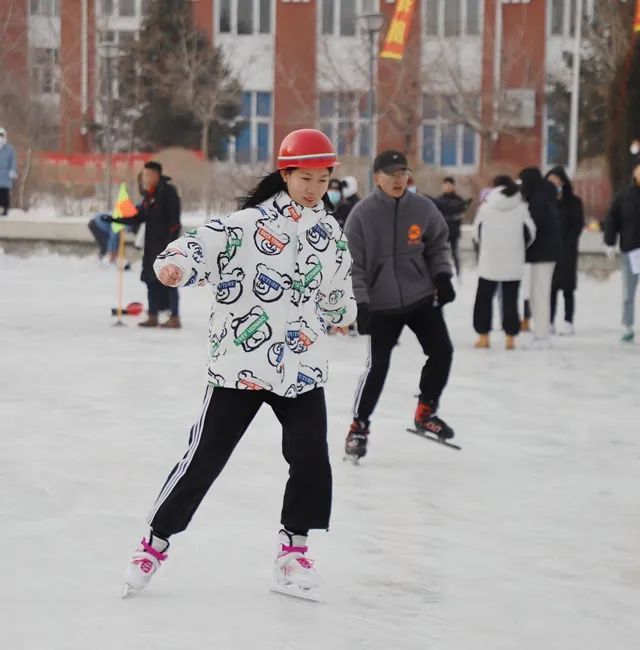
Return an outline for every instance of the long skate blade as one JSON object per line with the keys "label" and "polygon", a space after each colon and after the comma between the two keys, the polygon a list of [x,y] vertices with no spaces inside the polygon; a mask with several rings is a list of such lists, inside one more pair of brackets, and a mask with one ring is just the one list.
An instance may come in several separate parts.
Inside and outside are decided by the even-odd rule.
{"label": "long skate blade", "polygon": [[420,431],[414,428],[407,428],[406,431],[414,434],[418,436],[436,443],[456,450],[463,450],[460,446],[437,437],[438,436],[428,434],[428,433]]}
{"label": "long skate blade", "polygon": [[349,454],[345,454],[343,457],[343,461],[345,462],[349,462],[354,465],[358,466],[362,457],[358,456],[354,456]]}
{"label": "long skate blade", "polygon": [[122,597],[123,599],[128,598],[130,598],[135,596],[141,591],[138,589],[136,589],[127,583],[125,583],[123,590]]}
{"label": "long skate blade", "polygon": [[317,593],[317,589],[304,589],[294,585],[282,585],[277,583],[273,583],[270,588],[272,592],[291,597],[314,602],[319,602],[319,597]]}

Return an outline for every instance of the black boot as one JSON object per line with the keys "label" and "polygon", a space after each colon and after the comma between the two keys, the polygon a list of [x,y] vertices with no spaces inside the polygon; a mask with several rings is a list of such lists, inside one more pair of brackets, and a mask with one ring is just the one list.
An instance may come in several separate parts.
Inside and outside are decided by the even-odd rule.
{"label": "black boot", "polygon": [[369,431],[369,422],[356,419],[351,424],[350,430],[346,438],[345,447],[345,455],[353,459],[358,459],[362,458],[366,455]]}
{"label": "black boot", "polygon": [[417,431],[431,434],[436,436],[442,440],[448,440],[454,437],[454,432],[452,428],[440,418],[436,416],[437,405],[430,403],[419,401],[415,414],[414,421]]}

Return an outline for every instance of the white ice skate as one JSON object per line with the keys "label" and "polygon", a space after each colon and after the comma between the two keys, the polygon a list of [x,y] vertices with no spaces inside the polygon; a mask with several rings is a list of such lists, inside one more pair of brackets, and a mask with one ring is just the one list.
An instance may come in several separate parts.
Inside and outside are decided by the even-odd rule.
{"label": "white ice skate", "polygon": [[[141,541],[141,546],[135,551],[127,568],[123,593],[123,599],[131,595],[135,595],[141,591],[147,586],[155,572],[159,569],[161,562],[167,559],[167,554],[155,548],[144,538]],[[152,538],[151,543],[161,547],[165,552],[169,545],[168,541],[157,538]]]}
{"label": "white ice skate", "polygon": [[306,556],[307,549],[305,536],[297,535],[292,535],[281,529],[279,536],[280,550],[275,560],[274,573],[274,582],[271,588],[272,591],[286,595],[313,601],[318,601],[318,590],[319,582],[313,561]]}

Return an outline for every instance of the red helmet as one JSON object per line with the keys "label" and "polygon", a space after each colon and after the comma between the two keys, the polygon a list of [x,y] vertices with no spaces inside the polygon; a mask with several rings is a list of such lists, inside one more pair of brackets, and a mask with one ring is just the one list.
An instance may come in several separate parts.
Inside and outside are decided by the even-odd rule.
{"label": "red helmet", "polygon": [[323,132],[315,129],[300,129],[291,132],[284,138],[280,146],[278,157],[278,169],[284,169],[293,167],[315,169],[334,167],[339,165],[332,142]]}

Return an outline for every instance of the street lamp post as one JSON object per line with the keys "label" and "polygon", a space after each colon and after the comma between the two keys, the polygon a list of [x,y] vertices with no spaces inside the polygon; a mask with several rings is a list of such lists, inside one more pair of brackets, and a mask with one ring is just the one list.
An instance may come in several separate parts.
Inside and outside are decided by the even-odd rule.
{"label": "street lamp post", "polygon": [[583,12],[583,0],[577,0],[576,4],[575,27],[575,36],[573,58],[572,81],[570,116],[569,161],[568,160],[569,175],[573,179],[577,173],[578,161],[579,116],[580,96],[580,79],[581,57]]}
{"label": "street lamp post", "polygon": [[118,46],[110,42],[103,42],[99,46],[103,53],[102,55],[105,60],[105,79],[107,87],[107,105],[105,134],[107,158],[107,210],[110,212],[113,206],[113,195],[112,191],[113,177],[113,130],[112,126],[113,118],[113,85],[112,64],[113,58],[117,57]]}
{"label": "street lamp post", "polygon": [[[379,13],[371,13],[358,16],[361,31],[367,34],[369,42],[369,80],[368,103],[368,110],[370,122],[370,145],[373,151],[375,148],[375,79],[376,35],[382,30],[385,18],[383,14]],[[373,177],[371,171],[368,176],[368,191],[371,192],[373,188]]]}

